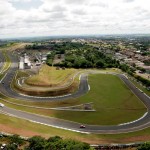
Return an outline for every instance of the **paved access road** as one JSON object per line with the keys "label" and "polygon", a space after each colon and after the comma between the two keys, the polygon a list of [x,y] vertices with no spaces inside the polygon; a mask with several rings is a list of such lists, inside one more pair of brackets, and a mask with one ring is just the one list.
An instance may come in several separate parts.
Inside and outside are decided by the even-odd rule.
{"label": "paved access road", "polygon": [[[0,108],[1,113],[2,113],[24,119],[43,124],[50,126],[53,126],[58,128],[62,128],[68,130],[77,131],[75,132],[94,133],[98,134],[101,133],[124,133],[136,131],[141,130],[145,128],[150,127],[150,98],[134,86],[124,75],[120,74],[116,75],[122,80],[124,81],[124,82],[140,100],[144,103],[147,108],[147,113],[141,118],[136,121],[130,122],[132,123],[127,123],[122,125],[106,126],[84,125],[87,127],[83,129],[79,128],[80,124],[78,123],[73,122],[59,119],[42,116],[36,115],[37,114],[32,114],[25,112],[6,107]],[[12,65],[7,74],[3,82],[5,83],[0,86],[0,88],[2,93],[3,93],[7,96],[17,98],[17,99],[36,100],[40,101],[47,100],[62,100],[70,98],[75,98],[80,96],[84,94],[88,91],[88,86],[87,75],[85,74],[81,76],[80,85],[79,89],[75,94],[69,95],[65,97],[61,97],[49,98],[45,99],[41,98],[27,97],[19,94],[11,90],[10,85],[10,83],[17,69],[17,64],[13,56],[10,57],[13,61]],[[94,71],[92,71],[88,73],[97,73]]]}

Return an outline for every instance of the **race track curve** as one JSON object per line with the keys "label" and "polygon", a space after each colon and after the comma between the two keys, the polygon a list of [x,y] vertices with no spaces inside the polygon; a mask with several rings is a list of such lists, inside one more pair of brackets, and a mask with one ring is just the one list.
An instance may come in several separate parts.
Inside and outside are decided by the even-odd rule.
{"label": "race track curve", "polygon": [[[135,121],[128,123],[120,125],[106,126],[86,125],[85,124],[86,128],[83,129],[79,128],[80,124],[78,123],[60,119],[42,116],[25,112],[6,107],[0,108],[0,112],[10,116],[12,116],[32,121],[38,123],[46,125],[73,131],[87,133],[93,133],[97,134],[104,133],[112,134],[117,133],[126,133],[141,130],[145,128],[150,127],[150,98],[145,94],[135,87],[125,76],[121,74],[117,74],[117,75],[128,87],[145,105],[147,108],[147,113],[141,118]],[[6,76],[3,80],[4,84],[0,84],[0,89],[3,94],[9,97],[26,100],[49,101],[49,100],[54,101],[59,100],[57,101],[64,100],[70,98],[76,98],[80,96],[85,94],[88,90],[88,87],[87,74],[82,74],[79,88],[77,92],[71,95],[68,95],[64,97],[39,98],[33,97],[27,97],[23,95],[21,95],[13,91],[10,87],[11,80],[12,80],[18,67],[18,61],[15,57],[10,54],[10,57],[12,61],[12,65],[8,71]],[[90,71],[89,73],[95,73],[94,71]]]}

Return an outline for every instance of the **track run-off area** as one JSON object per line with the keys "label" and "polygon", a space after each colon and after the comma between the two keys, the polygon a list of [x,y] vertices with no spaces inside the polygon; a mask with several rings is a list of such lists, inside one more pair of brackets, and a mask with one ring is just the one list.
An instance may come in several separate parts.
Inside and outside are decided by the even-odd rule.
{"label": "track run-off area", "polygon": [[[150,127],[150,98],[144,93],[133,85],[128,79],[125,75],[121,74],[112,73],[108,73],[108,74],[112,74],[116,76],[121,79],[132,92],[142,101],[147,109],[147,112],[142,116],[138,119],[131,122],[129,122],[117,125],[107,125],[109,126],[101,125],[93,125],[85,124],[86,128],[80,128],[80,123],[72,122],[74,121],[69,121],[52,117],[48,117],[34,114],[23,111],[17,110],[6,106],[2,107],[0,107],[0,113],[10,116],[19,118],[45,125],[53,127],[72,131],[89,134],[91,133],[98,134],[105,133],[109,134],[124,133],[132,132],[141,130]],[[3,78],[1,78],[0,90],[2,94],[8,97],[21,100],[36,101],[40,101],[44,102],[51,101],[62,101],[70,99],[74,99],[84,95],[90,90],[90,86],[88,83],[88,75],[91,74],[95,74],[100,73],[96,70],[89,70],[84,73],[83,72],[80,76],[80,81],[78,90],[75,93],[69,94],[62,96],[48,97],[44,97],[30,96],[18,93],[13,90],[12,89],[10,85],[14,77],[16,72],[18,69],[18,61],[16,57],[9,53],[8,54],[11,61],[11,66],[7,69]],[[3,100],[2,97],[1,100]]]}

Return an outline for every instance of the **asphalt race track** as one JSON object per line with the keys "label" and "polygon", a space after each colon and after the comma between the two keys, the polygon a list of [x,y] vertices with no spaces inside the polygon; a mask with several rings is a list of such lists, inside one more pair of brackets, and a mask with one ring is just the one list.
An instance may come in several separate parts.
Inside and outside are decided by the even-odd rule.
{"label": "asphalt race track", "polygon": [[[65,120],[63,120],[55,118],[46,117],[21,111],[6,107],[0,108],[0,113],[3,113],[7,115],[16,117],[32,121],[38,123],[46,125],[73,131],[77,132],[90,133],[97,133],[95,134],[106,133],[110,134],[119,133],[126,133],[141,130],[145,128],[150,127],[150,98],[145,94],[134,86],[124,75],[120,74],[116,75],[121,79],[136,96],[144,103],[147,108],[147,112],[144,116],[137,120],[129,123],[127,123],[120,125],[106,126],[86,125],[85,124],[86,128],[82,129],[80,128],[80,124],[78,123],[73,122]],[[88,90],[88,85],[87,76],[86,74],[82,74],[81,76],[79,88],[77,92],[71,95],[72,94],[62,97],[41,98],[31,97],[26,97],[25,95],[21,95],[15,92],[10,88],[10,84],[13,78],[18,67],[17,61],[18,63],[18,61],[14,56],[10,55],[10,57],[13,63],[8,71],[6,76],[3,80],[4,84],[0,84],[0,89],[3,94],[9,97],[17,98],[18,99],[29,100],[36,101],[34,100],[41,101],[54,101],[59,100],[57,101],[64,100],[70,98],[76,98],[80,96],[85,94]],[[96,72],[92,71],[88,73],[94,73]]]}
{"label": "asphalt race track", "polygon": [[17,64],[18,60],[17,59],[10,55],[10,57],[13,63],[12,63],[11,67],[8,71],[6,76],[3,80],[2,82],[5,83],[0,85],[0,89],[3,94],[9,97],[10,97],[22,100],[39,101],[45,101],[64,100],[72,98],[76,98],[81,96],[87,92],[88,90],[88,88],[87,75],[82,75],[81,78],[79,87],[78,91],[72,94],[64,95],[66,96],[50,97],[40,97],[28,96],[22,95],[18,93],[11,89],[10,84],[12,82],[13,78],[15,75],[15,73],[18,68],[18,62]]}

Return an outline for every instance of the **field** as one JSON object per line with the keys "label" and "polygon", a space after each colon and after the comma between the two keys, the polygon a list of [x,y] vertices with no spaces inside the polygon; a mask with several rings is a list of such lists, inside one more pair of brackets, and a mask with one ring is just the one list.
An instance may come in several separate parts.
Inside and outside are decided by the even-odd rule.
{"label": "field", "polygon": [[2,53],[6,61],[5,60],[4,64],[1,69],[1,73],[4,74],[9,68],[11,64],[11,62],[9,58],[6,53],[6,51],[2,51]]}
{"label": "field", "polygon": [[[94,75],[90,75],[88,80],[91,90],[85,95],[77,99],[71,99],[66,101],[53,103],[49,102],[34,102],[20,101],[12,98],[8,98],[0,94],[1,97],[8,101],[27,105],[29,106],[23,106],[19,106],[5,102],[1,98],[0,102],[4,103],[5,105],[16,109],[30,112],[59,118],[78,122],[87,124],[108,125],[114,125],[135,120],[142,116],[146,111],[146,109],[139,99],[134,95],[118,77],[112,75],[106,74],[98,74]],[[14,117],[10,117],[0,114],[0,127],[1,131],[2,131],[14,134],[16,133],[25,136],[41,135],[47,137],[58,135],[65,138],[71,138],[86,142],[93,144],[108,143],[121,143],[144,141],[149,140],[150,128],[140,131],[132,133],[122,134],[106,135],[102,134],[98,135],[94,134],[84,134],[67,131],[50,127],[29,122],[29,121],[18,119]],[[41,82],[43,77],[47,81],[42,83],[42,84],[55,86],[53,85],[65,84],[73,75],[77,71],[73,69],[57,70],[52,68],[51,72],[48,71],[48,69],[42,70],[39,72],[39,76],[32,80],[31,84],[37,82],[35,83],[41,84]],[[93,102],[95,112],[85,112],[63,111],[58,111],[41,109],[31,108],[27,107],[30,106],[51,107],[57,107],[70,106],[84,103]],[[45,74],[50,74],[46,77]],[[65,79],[67,75],[68,79]],[[60,71],[61,73],[56,72]]]}
{"label": "field", "polygon": [[91,91],[86,95],[78,99],[78,100],[83,102],[84,103],[89,102],[93,102],[96,112],[88,112],[90,113],[84,112],[69,112],[69,115],[67,111],[61,112],[60,111],[56,112],[55,111],[55,116],[59,118],[85,123],[89,124],[93,124],[108,125],[117,124],[134,120],[142,116],[146,111],[146,109],[139,99],[134,95],[118,77],[110,75],[106,75],[100,74],[102,75],[91,75],[89,78],[89,83],[91,87]]}
{"label": "field", "polygon": [[46,65],[43,65],[39,71],[39,73],[38,74],[31,77],[26,80],[26,83],[32,85],[45,86],[49,86],[53,87],[54,86],[58,86],[66,84],[66,82],[69,82],[73,76],[75,72],[79,71],[75,69],[69,69],[61,70],[63,69],[58,70],[57,71],[55,67],[50,67]]}
{"label": "field", "polygon": [[3,63],[3,66],[1,66],[0,73],[0,79],[1,81],[2,77],[3,79],[6,74],[6,72],[9,68],[11,64],[11,62],[8,56],[7,57],[7,52],[3,50],[2,53],[2,54],[4,57],[6,61]]}
{"label": "field", "polygon": [[36,135],[40,135],[47,138],[51,136],[55,136],[56,135],[60,136],[64,138],[75,139],[80,141],[87,142],[91,144],[97,144],[116,143],[129,143],[141,141],[148,141],[150,138],[149,132],[150,134],[150,128],[145,129],[141,131],[131,133],[121,134],[98,134],[100,135],[92,134],[85,134],[68,131],[60,129],[58,129],[42,125],[36,124],[37,123],[32,123],[28,121],[10,117],[0,114],[0,119],[1,117],[0,124],[0,129],[4,132],[5,132],[13,134],[18,134],[25,137],[30,137]]}
{"label": "field", "polygon": [[[40,73],[38,75],[34,75],[31,77],[29,77],[32,73],[29,71],[17,71],[16,75],[11,84],[11,88],[17,92],[19,92],[23,93],[27,95],[40,96],[55,96],[69,94],[74,92],[78,89],[79,83],[79,75],[78,73],[75,77],[74,75],[79,72],[79,70],[73,69],[60,70],[56,70],[56,68],[47,66],[47,65],[42,66]],[[50,82],[47,82],[47,84],[41,83],[40,84],[41,86],[38,85],[38,82],[40,82],[39,78],[42,78],[42,74],[44,75],[43,79],[50,76],[50,75],[51,74],[47,75],[47,70],[49,71],[52,72],[53,76],[51,80],[60,80],[62,79],[62,84],[57,84],[55,81],[55,84],[50,84]],[[22,87],[18,85],[18,79],[23,78],[21,77],[25,77],[26,78],[25,82],[29,82],[27,81],[31,79],[32,82],[33,82],[33,84],[29,83],[23,83]],[[37,77],[34,76],[38,76],[37,79],[37,83],[34,79]],[[42,69],[46,70],[44,73],[43,73]],[[33,81],[31,78],[33,77],[34,78]],[[42,80],[45,82],[46,82],[46,80]],[[65,78],[64,81],[62,78]],[[34,89],[33,87],[34,85]]]}
{"label": "field", "polygon": [[[118,124],[135,120],[143,116],[146,111],[145,107],[141,102],[126,86],[117,76],[102,74],[98,74],[94,75],[90,75],[89,79],[89,83],[91,87],[91,90],[85,95],[77,99],[73,100],[69,100],[57,104],[57,103],[53,105],[52,103],[41,103],[41,106],[39,103],[35,103],[35,105],[39,106],[43,107],[47,106],[52,107],[60,107],[64,106],[80,104],[89,102],[93,102],[94,108],[97,111],[93,112],[83,112],[69,111],[71,112],[65,111],[60,111],[48,110],[32,108],[20,106],[17,106],[5,103],[5,104],[15,108],[18,109],[28,111],[34,113],[50,116],[59,118],[73,121],[87,124],[110,125]],[[31,102],[28,102],[28,106],[29,104]],[[34,105],[33,101],[32,104]]]}

